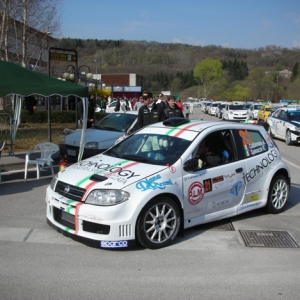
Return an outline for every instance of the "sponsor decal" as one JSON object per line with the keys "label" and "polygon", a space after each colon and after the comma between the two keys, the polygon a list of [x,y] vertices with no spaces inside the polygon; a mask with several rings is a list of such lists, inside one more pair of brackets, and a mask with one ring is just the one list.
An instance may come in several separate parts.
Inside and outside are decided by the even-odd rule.
{"label": "sponsor decal", "polygon": [[274,143],[272,139],[268,133],[266,133],[265,137],[264,137],[267,143],[270,148],[274,148],[275,147]]}
{"label": "sponsor decal", "polygon": [[231,199],[232,198],[228,199],[219,200],[208,203],[207,209],[209,210],[213,210],[218,209],[226,205],[231,203]]}
{"label": "sponsor decal", "polygon": [[205,193],[212,191],[212,180],[210,179],[205,179],[207,180],[203,180],[204,190]]}
{"label": "sponsor decal", "polygon": [[212,182],[213,184],[223,181],[224,179],[223,175],[222,175],[212,178]]}
{"label": "sponsor decal", "polygon": [[205,170],[203,171],[202,171],[199,173],[195,175],[184,177],[184,181],[191,180],[202,176],[208,172]]}
{"label": "sponsor decal", "polygon": [[238,211],[242,211],[248,209],[252,209],[261,205],[262,203],[262,201],[258,201],[260,202],[255,202],[247,204],[245,204],[239,207],[238,210]]}
{"label": "sponsor decal", "polygon": [[176,172],[176,168],[174,166],[170,166],[169,169],[169,170],[171,173],[175,173]]}
{"label": "sponsor decal", "polygon": [[257,181],[261,177],[268,172],[270,168],[272,168],[277,164],[273,162],[276,162],[278,159],[278,155],[276,151],[275,150],[271,150],[271,151],[267,153],[265,157],[261,160],[259,164],[258,164],[243,176],[244,184],[250,185],[249,184],[250,182],[253,183]]}
{"label": "sponsor decal", "polygon": [[245,199],[245,203],[253,202],[258,200],[259,198],[259,194],[255,194],[251,195],[247,195]]}
{"label": "sponsor decal", "polygon": [[78,217],[82,219],[89,220],[95,223],[102,223],[103,221],[103,219],[102,218],[95,215],[89,214],[91,215],[79,215]]}
{"label": "sponsor decal", "polygon": [[255,155],[255,154],[263,152],[267,150],[266,148],[266,144],[262,141],[258,142],[250,144],[249,143],[249,147],[251,154],[251,155]]}
{"label": "sponsor decal", "polygon": [[121,248],[128,247],[128,241],[100,241],[100,247],[105,248]]}
{"label": "sponsor decal", "polygon": [[147,179],[140,181],[136,184],[136,188],[142,191],[150,190],[150,189],[154,190],[158,189],[163,190],[168,185],[173,185],[170,179],[167,181],[160,182],[156,182],[156,180],[162,179],[160,175],[156,175],[149,179]]}
{"label": "sponsor decal", "polygon": [[242,186],[243,185],[241,181],[239,181],[235,183],[230,190],[230,194],[233,194],[234,196],[238,196],[240,190]]}
{"label": "sponsor decal", "polygon": [[195,182],[191,184],[188,190],[188,194],[187,197],[190,204],[195,205],[199,203],[203,198],[204,196],[204,190],[203,185],[199,182]]}

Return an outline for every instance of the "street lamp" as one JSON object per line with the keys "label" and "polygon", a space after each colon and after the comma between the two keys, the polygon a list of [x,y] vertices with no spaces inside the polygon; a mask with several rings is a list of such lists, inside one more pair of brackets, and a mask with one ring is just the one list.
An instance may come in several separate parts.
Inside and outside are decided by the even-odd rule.
{"label": "street lamp", "polygon": [[94,60],[96,65],[96,79],[95,83],[96,91],[95,99],[97,102],[97,91],[98,87],[97,83],[98,77],[97,64],[98,66],[97,60]]}

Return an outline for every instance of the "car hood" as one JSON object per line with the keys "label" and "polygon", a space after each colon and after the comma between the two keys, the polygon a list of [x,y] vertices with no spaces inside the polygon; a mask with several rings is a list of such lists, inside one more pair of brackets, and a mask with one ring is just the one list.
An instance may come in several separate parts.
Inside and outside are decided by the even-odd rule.
{"label": "car hood", "polygon": [[[102,143],[105,141],[113,141],[113,145],[115,140],[124,135],[124,132],[110,131],[106,130],[92,129],[92,128],[86,130],[85,141],[85,143],[94,142]],[[66,136],[65,139],[65,144],[79,147],[80,143],[81,134],[81,130],[79,130],[75,132]]]}
{"label": "car hood", "polygon": [[102,187],[108,189],[112,188],[115,189],[121,189],[144,178],[160,172],[168,167],[166,166],[156,165],[150,164],[146,164],[139,162],[112,157],[102,154],[100,154],[76,163],[70,166],[58,173],[58,180],[77,186],[83,188],[88,189],[97,185],[98,188]]}
{"label": "car hood", "polygon": [[298,121],[291,121],[290,123],[296,127],[300,127],[300,122]]}

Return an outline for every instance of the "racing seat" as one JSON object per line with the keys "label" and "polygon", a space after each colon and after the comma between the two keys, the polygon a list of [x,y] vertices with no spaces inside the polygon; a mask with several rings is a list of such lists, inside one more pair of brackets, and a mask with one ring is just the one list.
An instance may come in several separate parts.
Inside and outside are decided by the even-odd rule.
{"label": "racing seat", "polygon": [[[25,166],[24,181],[27,181],[28,165],[31,164],[36,165],[37,177],[38,180],[40,177],[40,168],[45,168],[45,164],[46,165],[51,168],[52,176],[54,176],[53,163],[52,165],[53,160],[52,157],[55,153],[59,152],[59,148],[56,144],[50,142],[46,142],[42,143],[36,144],[32,150],[26,153],[25,160]],[[30,160],[30,156],[35,153],[40,156],[35,158]]]}

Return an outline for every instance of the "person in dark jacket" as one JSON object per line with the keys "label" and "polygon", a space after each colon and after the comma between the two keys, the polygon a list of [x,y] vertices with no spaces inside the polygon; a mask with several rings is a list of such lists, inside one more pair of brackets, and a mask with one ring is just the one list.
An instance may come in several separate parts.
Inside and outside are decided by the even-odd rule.
{"label": "person in dark jacket", "polygon": [[159,114],[157,105],[152,100],[152,93],[150,92],[145,92],[147,93],[143,93],[144,105],[139,108],[138,114],[137,125],[138,129],[139,129],[145,126],[155,123],[159,121]]}
{"label": "person in dark jacket", "polygon": [[156,103],[158,108],[159,116],[159,120],[160,122],[165,120],[166,119],[165,110],[167,107],[168,109],[168,105],[169,97],[167,95],[163,95],[161,101],[158,103]]}
{"label": "person in dark jacket", "polygon": [[175,97],[170,95],[168,103],[168,107],[165,110],[166,119],[168,119],[174,117],[180,117],[184,118],[183,112],[182,112],[181,108],[179,108],[175,102]]}

